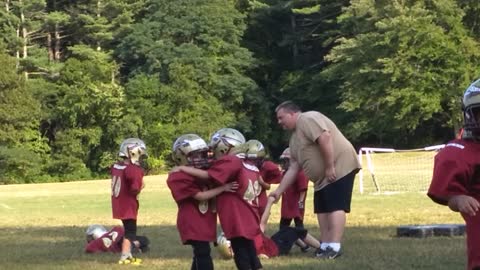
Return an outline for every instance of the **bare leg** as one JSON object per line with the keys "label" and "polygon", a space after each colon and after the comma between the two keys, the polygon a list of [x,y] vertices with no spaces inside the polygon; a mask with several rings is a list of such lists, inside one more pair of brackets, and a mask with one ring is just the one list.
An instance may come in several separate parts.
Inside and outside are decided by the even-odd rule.
{"label": "bare leg", "polygon": [[329,242],[340,243],[342,240],[345,228],[346,222],[346,213],[342,210],[338,210],[340,211],[335,211],[328,214],[328,224],[329,228],[328,235],[328,240]]}
{"label": "bare leg", "polygon": [[304,243],[312,247],[317,249],[320,248],[320,242],[318,240],[308,233],[307,233],[306,237],[303,240]]}
{"label": "bare leg", "polygon": [[329,230],[330,230],[329,226],[330,226],[328,221],[329,213],[318,213],[317,216],[318,223],[320,228],[320,242],[327,243],[331,242],[330,241]]}

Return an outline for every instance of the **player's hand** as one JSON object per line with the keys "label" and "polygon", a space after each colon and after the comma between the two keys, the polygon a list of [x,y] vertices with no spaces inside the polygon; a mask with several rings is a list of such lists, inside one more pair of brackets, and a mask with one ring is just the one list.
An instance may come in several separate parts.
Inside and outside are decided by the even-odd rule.
{"label": "player's hand", "polygon": [[335,181],[336,180],[336,176],[335,167],[333,166],[326,168],[325,173],[325,178],[327,181],[331,183]]}
{"label": "player's hand", "polygon": [[236,190],[237,190],[239,186],[238,182],[235,181],[233,182],[228,183],[223,186],[224,188],[224,192],[236,192]]}
{"label": "player's hand", "polygon": [[303,201],[299,201],[298,204],[299,209],[304,209],[304,202]]}
{"label": "player's hand", "polygon": [[278,202],[279,198],[280,200],[281,195],[277,190],[273,190],[275,191],[270,192],[268,196],[274,198],[274,203]]}
{"label": "player's hand", "polygon": [[453,210],[457,210],[462,213],[467,214],[474,217],[480,208],[480,203],[474,198],[470,196],[464,195],[456,195],[458,196],[453,196],[449,201],[448,203],[449,207]]}

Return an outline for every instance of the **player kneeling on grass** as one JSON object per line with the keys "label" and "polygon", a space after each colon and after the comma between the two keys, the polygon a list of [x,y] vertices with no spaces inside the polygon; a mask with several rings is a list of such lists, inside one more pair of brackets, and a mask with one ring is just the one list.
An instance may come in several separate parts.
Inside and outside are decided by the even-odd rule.
{"label": "player kneeling on grass", "polygon": [[132,255],[131,250],[132,243],[136,241],[137,221],[137,217],[139,205],[138,197],[144,186],[143,180],[144,172],[141,166],[142,159],[146,157],[146,146],[144,142],[137,138],[130,138],[123,141],[120,147],[119,156],[122,160],[114,164],[111,169],[112,182],[111,184],[112,192],[111,197],[113,218],[122,220],[125,236],[122,242],[121,255],[118,264],[126,264],[141,265],[141,259],[136,258]]}
{"label": "player kneeling on grass", "polygon": [[[86,235],[87,243],[85,247],[85,252],[88,253],[111,252],[117,253],[121,251],[124,238],[124,231],[123,227],[119,226],[115,226],[109,232],[101,225],[91,225],[87,228]],[[137,236],[132,246],[132,253],[143,253],[149,251],[149,246],[150,240],[145,236]]]}
{"label": "player kneeling on grass", "polygon": [[213,134],[210,141],[210,146],[214,154],[215,160],[210,168],[206,170],[201,170],[188,166],[181,166],[177,167],[172,171],[181,171],[200,179],[207,181],[215,185],[223,185],[227,183],[238,182],[238,189],[234,192],[226,192],[222,193],[217,196],[217,206],[218,214],[221,226],[226,238],[231,242],[231,246],[234,254],[234,260],[238,270],[254,270],[261,269],[262,266],[255,251],[254,238],[260,231],[257,199],[260,174],[257,167],[247,161],[242,159],[235,155],[235,149],[246,142],[243,135],[237,130],[229,128],[223,128]]}
{"label": "player kneeling on grass", "polygon": [[320,242],[315,238],[309,234],[307,230],[302,227],[293,227],[285,226],[281,227],[279,231],[274,234],[269,238],[264,233],[265,228],[270,214],[271,207],[276,199],[272,197],[268,197],[268,200],[266,208],[261,220],[261,228],[262,232],[255,237],[255,245],[257,253],[260,257],[267,258],[284,255],[288,255],[293,245],[298,242],[302,249],[306,249],[310,247],[317,249],[320,248]]}
{"label": "player kneeling on grass", "polygon": [[[167,180],[167,184],[178,206],[177,223],[177,227],[182,243],[187,244],[192,246],[194,255],[191,270],[210,270],[214,269],[213,262],[210,253],[211,251],[209,242],[214,242],[216,239],[216,224],[217,218],[214,200],[209,200],[223,192],[234,192],[238,186],[236,182],[232,182],[210,189],[210,185],[206,180],[199,179],[180,171],[170,173]],[[210,166],[209,153],[209,148],[204,140],[195,134],[186,134],[179,137],[173,144],[173,159],[176,165],[184,165],[199,169],[206,169]]]}
{"label": "player kneeling on grass", "polygon": [[464,124],[464,130],[461,138],[449,142],[435,157],[432,181],[427,194],[434,202],[448,206],[453,211],[460,212],[466,224],[467,244],[468,266],[468,270],[480,270],[480,213],[478,213],[480,206],[480,91],[480,79],[469,86],[464,94],[463,100]]}

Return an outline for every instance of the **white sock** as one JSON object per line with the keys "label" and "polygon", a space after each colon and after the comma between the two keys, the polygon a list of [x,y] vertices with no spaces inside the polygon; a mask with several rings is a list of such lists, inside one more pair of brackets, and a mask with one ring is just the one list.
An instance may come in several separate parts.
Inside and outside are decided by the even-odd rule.
{"label": "white sock", "polygon": [[322,242],[320,246],[321,251],[322,250],[326,250],[327,248],[330,244],[331,243],[326,243]]}
{"label": "white sock", "polygon": [[341,244],[339,243],[329,243],[328,245],[336,252],[338,252],[340,250],[341,246]]}
{"label": "white sock", "polygon": [[132,257],[131,253],[122,253],[120,259],[120,260],[124,260],[128,258]]}

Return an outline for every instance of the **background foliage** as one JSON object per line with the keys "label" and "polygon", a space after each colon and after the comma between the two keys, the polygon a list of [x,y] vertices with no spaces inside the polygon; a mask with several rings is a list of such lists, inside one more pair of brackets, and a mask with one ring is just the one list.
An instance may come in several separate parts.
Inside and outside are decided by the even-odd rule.
{"label": "background foliage", "polygon": [[0,62],[4,71],[0,76],[0,183],[37,182],[82,179],[105,175],[115,158],[119,143],[126,137],[142,137],[147,143],[150,154],[150,167],[156,171],[167,169],[172,141],[183,133],[194,132],[207,139],[216,129],[227,126],[237,128],[249,138],[260,139],[269,149],[274,159],[286,147],[286,134],[277,127],[273,111],[277,104],[288,99],[294,100],[305,110],[318,110],[333,119],[356,147],[369,145],[385,147],[410,148],[445,142],[452,137],[461,125],[460,99],[463,91],[479,74],[479,44],[478,1],[452,0],[395,0],[391,1],[355,0],[330,1],[326,0],[176,0],[108,0],[100,1],[26,0],[18,1],[4,0],[0,10]]}

